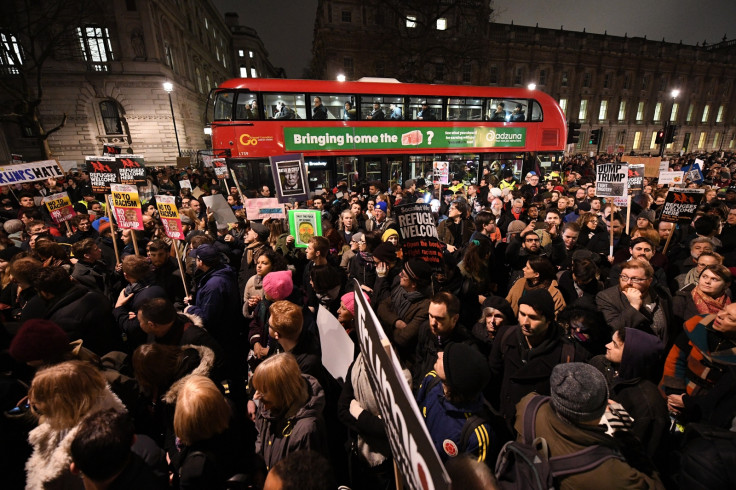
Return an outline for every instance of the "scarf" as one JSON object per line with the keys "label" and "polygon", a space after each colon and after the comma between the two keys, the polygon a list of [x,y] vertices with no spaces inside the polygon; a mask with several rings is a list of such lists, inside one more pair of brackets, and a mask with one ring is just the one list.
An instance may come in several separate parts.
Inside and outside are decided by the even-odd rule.
{"label": "scarf", "polygon": [[[362,354],[359,354],[356,359],[351,372],[351,382],[353,386],[355,398],[365,410],[374,415],[380,417],[380,411],[373,391],[370,385]],[[371,467],[375,467],[386,461],[386,456],[371,449],[362,436],[358,433],[358,449]]]}
{"label": "scarf", "polygon": [[394,309],[400,319],[404,320],[406,315],[414,302],[423,298],[423,294],[418,291],[408,292],[401,286],[396,286],[392,292],[392,301]]}
{"label": "scarf", "polygon": [[697,284],[699,279],[700,271],[698,271],[697,267],[692,267],[687,273],[683,282],[680,286],[684,287],[690,284]]}
{"label": "scarf", "polygon": [[692,290],[691,294],[697,310],[698,310],[699,314],[705,315],[712,314],[716,314],[732,302],[725,293],[716,299],[709,296],[703,293],[698,286]]}

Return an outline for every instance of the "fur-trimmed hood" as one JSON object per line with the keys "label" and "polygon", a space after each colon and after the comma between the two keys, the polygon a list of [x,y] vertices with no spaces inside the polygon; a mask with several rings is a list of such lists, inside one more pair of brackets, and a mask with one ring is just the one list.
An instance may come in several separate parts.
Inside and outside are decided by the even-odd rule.
{"label": "fur-trimmed hood", "polygon": [[193,349],[197,351],[200,358],[200,362],[198,366],[188,374],[176,381],[172,385],[163,397],[163,401],[171,405],[175,404],[179,393],[185,382],[192,376],[203,376],[208,377],[214,367],[215,357],[213,350],[205,346],[195,345],[185,345],[182,349]]}
{"label": "fur-trimmed hood", "polygon": [[[79,429],[79,424],[71,429],[59,431],[52,428],[48,423],[44,422],[30,432],[28,440],[34,450],[26,464],[26,490],[42,490],[49,482],[66,477],[72,477],[79,481],[79,488],[83,488],[83,484],[78,477],[71,475],[69,468],[71,461],[70,447]],[[106,386],[105,391],[96,404],[89,411],[86,416],[105,410],[112,409],[122,412],[127,410],[118,397]]]}

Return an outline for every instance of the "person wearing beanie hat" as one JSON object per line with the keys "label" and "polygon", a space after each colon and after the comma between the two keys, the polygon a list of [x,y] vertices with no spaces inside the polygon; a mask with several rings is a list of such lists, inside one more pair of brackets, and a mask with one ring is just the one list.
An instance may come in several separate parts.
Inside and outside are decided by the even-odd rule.
{"label": "person wearing beanie hat", "polygon": [[[446,461],[464,453],[471,454],[481,462],[487,459],[491,461],[500,448],[500,442],[487,420],[483,417],[484,409],[483,389],[489,381],[490,374],[485,358],[474,348],[464,343],[451,342],[444,347],[444,351],[439,353],[433,371],[429,372],[423,380],[417,394],[417,402],[435,447],[442,460]],[[469,420],[478,418],[465,447],[462,446],[462,435]]]}
{"label": "person wearing beanie hat", "polygon": [[585,363],[563,363],[554,367],[550,376],[551,394],[551,403],[556,413],[565,419],[573,423],[599,421],[605,411],[608,401],[608,388],[604,375],[594,367]]}
{"label": "person wearing beanie hat", "polygon": [[252,221],[250,223],[250,229],[256,236],[257,241],[264,243],[268,241],[270,234],[270,229],[261,223]]}
{"label": "person wearing beanie hat", "polygon": [[281,271],[273,271],[267,274],[263,279],[263,289],[265,298],[271,301],[278,301],[287,299],[291,294],[293,290],[293,281],[292,272],[289,270],[285,270]]}
{"label": "person wearing beanie hat", "polygon": [[376,261],[385,263],[390,265],[394,264],[397,260],[397,251],[394,245],[390,243],[386,242],[378,246],[373,252],[373,257]]}
{"label": "person wearing beanie hat", "polygon": [[384,201],[377,201],[373,210],[373,217],[365,222],[366,231],[378,231],[382,233],[389,229],[397,226],[395,220],[388,216],[388,204]]}
{"label": "person wearing beanie hat", "polygon": [[26,321],[13,338],[9,348],[9,352],[12,358],[19,362],[36,365],[60,362],[65,354],[71,350],[68,336],[64,330],[55,322],[43,319],[32,319]]}
{"label": "person wearing beanie hat", "polygon": [[507,237],[511,238],[510,235],[516,235],[521,233],[528,226],[525,222],[518,220],[513,220],[508,226],[506,231]]}
{"label": "person wearing beanie hat", "polygon": [[483,303],[482,315],[480,319],[473,327],[471,333],[476,340],[480,342],[479,349],[487,356],[489,355],[495,338],[502,327],[516,324],[517,317],[508,301],[503,297],[491,295],[487,297]]}
{"label": "person wearing beanie hat", "polygon": [[[338,322],[344,327],[353,340],[357,342],[357,338],[353,335],[354,329],[355,303],[355,292],[353,291],[344,294],[341,298],[337,318]],[[363,292],[363,296],[366,302],[370,305],[370,298]]]}
{"label": "person wearing beanie hat", "polygon": [[646,228],[653,229],[653,226],[656,221],[656,215],[654,211],[650,209],[644,209],[638,214],[636,222],[636,226],[639,228]]}
{"label": "person wearing beanie hat", "polygon": [[392,228],[390,228],[384,232],[381,238],[381,242],[390,242],[394,247],[398,247],[399,238],[399,234],[397,230]]}

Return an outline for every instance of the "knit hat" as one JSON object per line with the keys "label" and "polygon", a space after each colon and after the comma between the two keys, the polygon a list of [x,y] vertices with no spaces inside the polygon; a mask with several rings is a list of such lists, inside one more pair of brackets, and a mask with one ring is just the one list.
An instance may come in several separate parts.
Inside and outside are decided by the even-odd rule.
{"label": "knit hat", "polygon": [[404,263],[404,270],[409,277],[411,279],[416,282],[420,287],[428,285],[431,281],[432,273],[432,268],[428,263],[420,259],[413,258]]}
{"label": "knit hat", "polygon": [[373,256],[382,262],[392,263],[396,261],[397,259],[396,249],[393,244],[387,242],[379,245],[373,252]]}
{"label": "knit hat", "polygon": [[101,218],[95,222],[98,223],[97,230],[100,234],[102,234],[111,228],[111,225],[108,218]]}
{"label": "knit hat", "polygon": [[656,220],[656,216],[654,211],[649,209],[645,209],[641,211],[637,217],[637,219],[642,218],[643,218],[647,219],[650,223],[654,224]]}
{"label": "knit hat", "polygon": [[507,324],[517,324],[516,315],[513,309],[509,303],[504,297],[491,295],[487,297],[483,304],[483,308],[492,308],[499,311],[505,318]]}
{"label": "knit hat", "polygon": [[23,222],[18,219],[13,219],[6,221],[3,225],[5,232],[9,234],[13,234],[23,230],[24,226]]}
{"label": "knit hat", "polygon": [[264,276],[262,283],[264,293],[268,295],[271,300],[276,301],[283,300],[290,296],[293,290],[293,281],[291,271],[287,270],[283,271],[274,271],[269,273]]}
{"label": "knit hat", "polygon": [[555,304],[548,290],[544,289],[534,289],[526,292],[525,293],[518,302],[518,306],[525,305],[530,305],[537,313],[541,313],[547,321],[555,321]]}
{"label": "knit hat", "polygon": [[399,236],[399,235],[398,231],[392,228],[388,228],[383,234],[381,238],[382,241],[385,242],[393,235]]}
{"label": "knit hat", "polygon": [[404,188],[407,189],[411,187],[415,184],[415,181],[412,179],[407,179],[404,183]]}
{"label": "knit hat", "polygon": [[507,230],[507,234],[517,234],[524,230],[527,226],[528,225],[524,222],[520,220],[514,220],[508,225]]}
{"label": "knit hat", "polygon": [[[341,297],[341,302],[344,307],[353,315],[355,315],[355,292],[349,292]],[[363,291],[363,296],[366,302],[370,305],[370,299]]]}
{"label": "knit hat", "polygon": [[69,338],[59,325],[52,321],[41,319],[32,319],[25,322],[13,339],[10,345],[9,353],[16,361],[25,363],[33,361],[46,360],[53,360],[70,349]]}
{"label": "knit hat", "polygon": [[208,244],[200,244],[196,249],[192,250],[189,254],[190,257],[194,257],[201,260],[206,266],[212,266],[216,265],[220,263],[220,255],[216,248],[212,245]]}
{"label": "knit hat", "polygon": [[255,232],[258,237],[258,241],[262,242],[266,242],[270,235],[270,230],[264,225],[260,223],[250,221],[250,228]]}
{"label": "knit hat", "polygon": [[351,242],[359,243],[358,242],[363,238],[364,234],[359,232],[355,233],[351,236]]}
{"label": "knit hat", "polygon": [[584,422],[599,419],[606,410],[608,398],[608,389],[605,377],[598,369],[586,363],[575,362],[555,365],[550,376],[551,398],[552,406],[559,415],[572,422]]}
{"label": "knit hat", "polygon": [[589,202],[583,201],[578,204],[578,211],[590,212],[591,208],[591,206]]}
{"label": "knit hat", "polygon": [[486,359],[474,348],[464,343],[451,342],[444,348],[443,365],[445,373],[445,383],[457,394],[471,397],[481,392],[490,380],[490,372]]}
{"label": "knit hat", "polygon": [[384,201],[380,201],[375,204],[375,209],[379,209],[383,211],[385,214],[387,211],[387,203]]}

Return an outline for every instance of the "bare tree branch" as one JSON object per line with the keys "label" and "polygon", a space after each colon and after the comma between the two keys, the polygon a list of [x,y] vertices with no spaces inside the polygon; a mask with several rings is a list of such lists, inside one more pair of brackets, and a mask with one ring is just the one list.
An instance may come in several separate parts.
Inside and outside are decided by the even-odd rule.
{"label": "bare tree branch", "polygon": [[55,132],[61,129],[65,126],[68,116],[65,112],[63,116],[61,123],[55,127],[45,132],[45,133],[42,137],[43,140],[48,139],[49,136]]}

